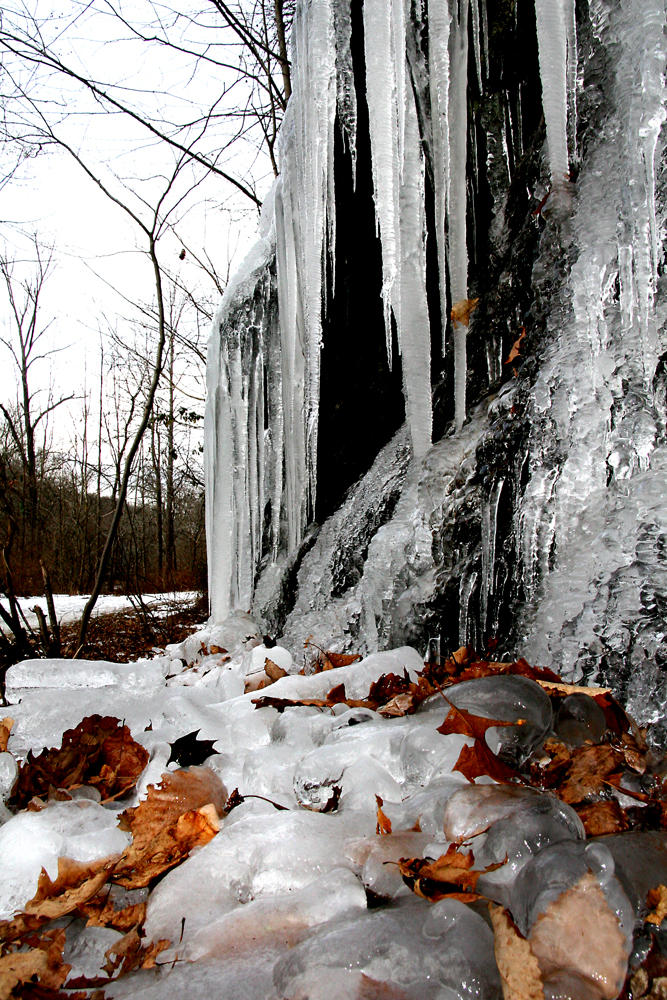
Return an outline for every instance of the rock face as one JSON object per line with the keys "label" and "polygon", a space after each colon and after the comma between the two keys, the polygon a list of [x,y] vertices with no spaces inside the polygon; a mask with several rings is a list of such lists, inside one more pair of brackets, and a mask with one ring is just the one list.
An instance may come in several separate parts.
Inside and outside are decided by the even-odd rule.
{"label": "rock face", "polygon": [[667,702],[665,626],[667,518],[665,425],[667,337],[665,331],[664,0],[515,0],[406,4],[398,0],[313,0],[299,5],[293,36],[294,93],[282,131],[282,173],[266,205],[260,242],[224,298],[211,338],[207,424],[208,526],[212,615],[221,620],[232,607],[252,608],[272,633],[369,650],[410,642],[425,650],[430,638],[447,650],[465,642],[531,658],[572,677],[614,684],[639,719],[662,719]]}

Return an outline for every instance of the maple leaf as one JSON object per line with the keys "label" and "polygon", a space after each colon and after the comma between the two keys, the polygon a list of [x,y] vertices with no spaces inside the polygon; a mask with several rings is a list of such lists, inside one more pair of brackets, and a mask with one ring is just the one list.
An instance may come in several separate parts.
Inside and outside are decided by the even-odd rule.
{"label": "maple leaf", "polygon": [[197,740],[200,730],[196,730],[175,740],[171,745],[171,752],[167,764],[175,762],[184,767],[194,766],[203,764],[210,756],[216,752],[213,748],[215,740]]}
{"label": "maple leaf", "polygon": [[646,902],[649,909],[651,911],[645,919],[649,923],[660,926],[667,916],[667,885],[661,884],[650,890],[647,896]]}
{"label": "maple leaf", "polygon": [[391,821],[382,810],[383,800],[381,797],[376,794],[377,816],[376,834],[381,835],[388,835],[392,833],[392,826]]}
{"label": "maple leaf", "polygon": [[0,752],[5,752],[7,749],[9,736],[14,723],[13,719],[9,717],[6,717],[0,720]]}
{"label": "maple leaf", "polygon": [[539,965],[532,951],[529,943],[521,934],[505,908],[491,903],[489,909],[494,935],[494,952],[501,979],[504,1000],[544,1000],[544,989]]}
{"label": "maple leaf", "polygon": [[122,856],[114,871],[113,880],[128,888],[146,887],[156,877],[184,860],[193,848],[208,843],[219,830],[218,817],[223,814],[227,795],[224,785],[213,771],[203,767],[164,773],[159,785],[149,787],[147,797],[138,806],[123,812],[119,818],[120,828],[131,832],[133,840]]}
{"label": "maple leaf", "polygon": [[35,757],[29,750],[26,760],[20,765],[17,779],[10,802],[14,808],[24,808],[34,796],[47,798],[50,789],[70,789],[85,785],[93,786],[99,790],[103,800],[119,797],[134,787],[139,776],[148,762],[148,752],[132,738],[130,730],[116,718],[93,715],[82,720],[77,727],[63,733],[61,748],[47,749]]}
{"label": "maple leaf", "polygon": [[42,924],[70,913],[95,895],[104,884],[109,880],[119,856],[115,855],[93,862],[85,863],[62,857],[58,859],[58,874],[55,880],[51,880],[46,870],[42,868],[35,896],[26,904],[23,912],[16,915],[10,920],[0,922],[0,940],[8,941],[16,939],[28,931],[34,930]]}
{"label": "maple leaf", "polygon": [[501,783],[509,783],[519,779],[518,772],[504,763],[497,755],[492,752],[484,740],[476,738],[472,747],[466,746],[462,747],[457,761],[452,770],[461,772],[472,783],[476,777],[486,775]]}
{"label": "maple leaf", "polygon": [[469,326],[471,314],[476,308],[479,302],[479,298],[472,299],[466,298],[460,300],[453,304],[450,313],[450,318],[455,325]]}
{"label": "maple leaf", "polygon": [[479,740],[484,740],[486,732],[489,728],[520,725],[522,720],[508,722],[485,718],[470,713],[463,709],[459,709],[449,701],[450,706],[448,714],[441,726],[437,727],[437,731],[444,735],[457,734],[471,736]]}

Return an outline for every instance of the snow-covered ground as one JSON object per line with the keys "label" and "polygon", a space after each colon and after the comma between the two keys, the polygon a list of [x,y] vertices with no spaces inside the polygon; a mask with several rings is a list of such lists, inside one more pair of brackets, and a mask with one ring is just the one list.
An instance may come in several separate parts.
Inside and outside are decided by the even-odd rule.
{"label": "snow-covered ground", "polygon": [[[196,600],[199,594],[195,591],[176,592],[142,595],[142,601],[154,614],[165,614],[174,609],[174,605],[184,605]],[[56,614],[60,623],[70,623],[80,620],[88,595],[53,594]],[[93,617],[124,610],[136,605],[136,598],[126,595],[100,595],[93,611]],[[48,613],[45,596],[39,596],[18,598],[18,603],[30,627],[37,626],[37,618],[32,609],[37,605],[41,607],[48,621]],[[0,603],[4,608],[9,607],[6,598],[2,597]]]}
{"label": "snow-covered ground", "polygon": [[[0,830],[0,919],[7,919],[33,899],[41,866],[55,879],[59,855],[90,863],[124,852],[131,836],[117,825],[118,813],[146,799],[148,787],[179,766],[169,761],[175,740],[191,732],[213,743],[204,750],[205,766],[231,791],[237,788],[245,799],[222,818],[219,832],[161,879],[155,888],[126,891],[123,904],[148,900],[144,943],[169,940],[155,967],[137,970],[104,987],[106,997],[145,1000],[232,998],[243,1000],[328,1000],[389,997],[395,1000],[500,1000],[502,990],[487,900],[468,905],[455,897],[429,903],[407,888],[396,863],[402,858],[440,858],[454,841],[473,849],[475,869],[498,866],[480,878],[476,889],[508,909],[538,957],[547,997],[566,996],[587,1000],[616,997],[624,975],[636,913],[643,913],[647,881],[667,882],[667,871],[651,857],[642,868],[643,833],[606,838],[613,849],[586,840],[579,815],[557,796],[520,785],[497,784],[484,775],[472,783],[454,768],[470,736],[437,732],[450,707],[440,693],[426,699],[416,713],[395,718],[366,707],[345,704],[255,707],[254,698],[321,699],[342,684],[348,699],[366,699],[372,683],[388,673],[415,679],[423,668],[421,652],[408,647],[373,654],[355,663],[307,675],[297,673],[314,651],[263,646],[258,628],[247,615],[238,612],[220,626],[206,628],[152,660],[131,664],[57,660],[27,661],[9,668],[5,714],[14,720],[7,753],[0,754],[0,794],[8,799],[19,758],[60,744],[63,732],[94,713],[123,720],[150,757],[134,791],[122,801],[104,801],[93,788],[77,788],[71,801],[51,801],[38,811],[3,812]],[[448,702],[487,718],[521,721],[521,725],[489,729],[487,741],[494,748],[510,743],[519,757],[528,754],[557,724],[544,688],[524,677],[493,676],[447,688]],[[121,930],[88,926],[68,915],[65,958],[73,976],[99,976],[105,951],[123,938]],[[614,877],[614,859],[635,858],[631,874]],[[288,671],[264,690],[243,692],[264,677]],[[569,918],[548,908],[565,894],[571,909]]]}

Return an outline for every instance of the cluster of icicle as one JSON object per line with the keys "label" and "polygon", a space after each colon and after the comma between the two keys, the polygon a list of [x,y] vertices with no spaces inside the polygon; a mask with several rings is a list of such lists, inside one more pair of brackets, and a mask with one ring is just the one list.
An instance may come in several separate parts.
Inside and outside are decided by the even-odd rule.
{"label": "cluster of icicle", "polygon": [[[273,247],[276,255],[279,351],[275,351],[276,321],[265,311],[255,337],[229,326],[245,322],[240,304],[252,289],[252,280],[237,280],[226,294],[214,325],[209,360],[207,419],[207,508],[210,594],[214,619],[221,619],[234,607],[250,607],[257,565],[266,541],[264,509],[270,498],[269,545],[275,557],[279,549],[293,555],[301,541],[315,502],[321,340],[326,258],[335,254],[334,125],[336,116],[355,163],[356,96],[352,62],[350,0],[313,0],[298,3],[292,35],[293,90],[281,132],[279,177],[264,220],[264,237],[242,268],[245,278],[265,282]],[[432,445],[431,329],[426,290],[424,150],[408,53],[415,37],[428,33],[428,84],[431,124],[443,349],[448,305],[468,298],[467,206],[468,68],[469,23],[479,87],[489,63],[485,0],[364,0],[365,80],[369,113],[374,202],[382,252],[382,289],[388,353],[391,358],[393,324],[401,357],[407,418],[415,459],[421,459]],[[551,174],[561,179],[568,170],[568,103],[573,106],[574,58],[574,0],[535,0]],[[466,326],[454,323],[455,423],[460,429],[466,416]]]}

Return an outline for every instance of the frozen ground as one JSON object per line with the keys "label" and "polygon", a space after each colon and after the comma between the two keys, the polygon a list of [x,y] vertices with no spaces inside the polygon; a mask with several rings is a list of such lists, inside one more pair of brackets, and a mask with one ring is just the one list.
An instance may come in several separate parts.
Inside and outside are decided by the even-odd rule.
{"label": "frozen ground", "polygon": [[[164,614],[174,609],[174,605],[188,604],[198,597],[198,592],[189,591],[142,595],[142,601],[154,614]],[[76,622],[81,618],[82,612],[89,595],[54,594],[54,603],[57,617],[61,624]],[[136,599],[126,595],[101,595],[94,608],[93,617],[124,610],[136,605]],[[35,628],[38,624],[36,615],[32,611],[36,604],[40,606],[48,619],[48,613],[45,596],[39,596],[18,598],[18,603],[30,626]],[[4,608],[8,607],[7,598],[1,597],[0,602]]]}
{"label": "frozen ground", "polygon": [[[246,798],[221,819],[220,831],[162,878],[153,889],[130,889],[124,902],[148,900],[144,942],[170,941],[154,967],[131,972],[105,987],[106,997],[152,1000],[185,995],[192,1000],[214,996],[266,1000],[329,1000],[390,997],[396,1000],[499,1000],[502,994],[487,899],[468,905],[454,897],[431,902],[416,897],[402,878],[396,863],[401,858],[440,858],[455,840],[474,851],[474,868],[501,865],[480,878],[477,890],[508,909],[538,957],[546,996],[594,1000],[615,997],[622,984],[636,920],[643,921],[647,888],[667,881],[664,835],[648,846],[639,832],[606,839],[610,847],[587,841],[576,810],[551,794],[481,776],[473,783],[453,769],[470,736],[437,732],[450,708],[440,693],[426,699],[415,714],[389,718],[370,708],[345,704],[255,707],[255,698],[321,699],[342,683],[348,699],[366,699],[371,684],[386,673],[416,678],[423,665],[419,651],[408,647],[375,654],[358,662],[303,676],[297,672],[316,650],[266,648],[250,617],[238,612],[219,627],[205,629],[151,661],[131,664],[57,660],[28,661],[9,668],[5,714],[14,718],[7,753],[0,754],[0,791],[7,800],[19,761],[31,750],[60,746],[63,732],[94,713],[124,720],[150,757],[134,791],[122,800],[103,802],[95,788],[78,788],[70,801],[52,801],[37,811],[4,812],[0,835],[0,920],[9,918],[33,899],[41,866],[55,879],[59,855],[90,862],[125,852],[130,835],[117,826],[118,813],[146,798],[148,787],[179,766],[169,761],[175,740],[197,730],[207,769]],[[449,701],[474,714],[521,724],[488,730],[487,743],[521,762],[555,729],[561,739],[599,736],[599,717],[557,721],[543,687],[523,677],[500,676],[468,681],[447,689]],[[90,926],[68,915],[65,954],[72,976],[99,976],[105,950],[122,940],[122,931]],[[288,672],[263,690],[243,692],[265,678],[268,673]]]}

